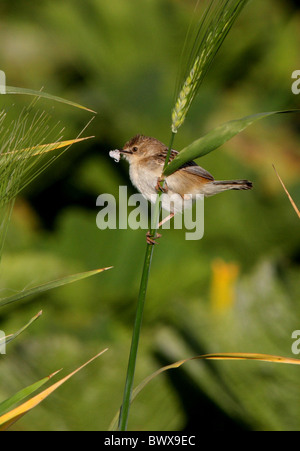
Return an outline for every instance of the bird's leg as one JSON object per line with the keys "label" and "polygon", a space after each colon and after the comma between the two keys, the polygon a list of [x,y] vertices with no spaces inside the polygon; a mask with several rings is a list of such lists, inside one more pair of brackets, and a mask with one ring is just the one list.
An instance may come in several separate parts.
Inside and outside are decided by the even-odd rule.
{"label": "bird's leg", "polygon": [[156,234],[155,238],[151,233],[149,230],[146,235],[146,238],[147,244],[153,245],[158,244],[155,240],[161,237],[163,235],[159,234]]}
{"label": "bird's leg", "polygon": [[165,218],[158,224],[158,228],[159,228],[165,223],[170,220],[174,217],[175,213],[172,213]]}
{"label": "bird's leg", "polygon": [[155,188],[157,192],[162,191],[160,192],[166,193],[168,192],[168,188],[167,183],[166,183],[164,178],[160,177],[157,179],[157,183]]}
{"label": "bird's leg", "polygon": [[[160,177],[157,179],[157,183],[155,188],[157,192],[161,191],[163,193],[168,193],[168,188],[167,183],[166,183],[164,178]],[[157,244],[158,244],[155,240],[161,237],[162,235],[157,233],[155,237],[148,231],[146,235],[146,239],[147,243],[152,245]],[[163,224],[169,220],[174,216],[174,213],[171,213],[170,215],[163,220],[158,224],[158,229]]]}

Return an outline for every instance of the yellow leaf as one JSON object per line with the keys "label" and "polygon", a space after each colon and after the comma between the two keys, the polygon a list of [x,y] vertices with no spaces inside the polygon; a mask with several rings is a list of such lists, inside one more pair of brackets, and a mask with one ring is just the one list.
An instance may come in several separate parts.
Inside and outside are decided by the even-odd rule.
{"label": "yellow leaf", "polygon": [[46,389],[37,395],[22,404],[9,412],[8,412],[0,417],[0,431],[6,430],[10,426],[20,418],[26,413],[35,407],[39,404],[59,387],[74,375],[98,357],[102,354],[108,350],[106,348],[87,362],[68,375]]}
{"label": "yellow leaf", "polygon": [[[132,403],[135,398],[146,385],[157,376],[165,371],[179,367],[185,363],[194,360],[251,360],[265,362],[288,364],[300,365],[300,359],[287,358],[280,356],[266,354],[246,353],[218,353],[214,354],[207,354],[193,357],[175,362],[175,363],[162,367],[146,378],[133,390],[130,402]],[[113,419],[109,427],[109,431],[115,430],[117,429],[118,421],[120,410],[119,410]]]}
{"label": "yellow leaf", "polygon": [[72,144],[80,142],[89,139],[93,138],[93,136],[81,138],[63,141],[35,146],[28,148],[17,150],[10,152],[3,153],[1,156],[4,156],[10,154],[16,154],[16,153],[32,151],[36,150],[36,152],[34,153],[30,153],[30,157],[39,155],[43,153],[48,152],[72,145]]}

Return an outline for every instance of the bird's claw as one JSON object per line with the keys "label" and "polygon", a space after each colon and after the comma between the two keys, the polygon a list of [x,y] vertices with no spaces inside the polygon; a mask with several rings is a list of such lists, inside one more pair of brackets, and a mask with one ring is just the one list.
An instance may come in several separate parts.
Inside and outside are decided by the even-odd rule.
{"label": "bird's claw", "polygon": [[150,231],[148,231],[146,235],[146,238],[147,244],[153,245],[158,244],[155,240],[160,238],[162,235],[157,233],[155,237],[152,235]]}
{"label": "bird's claw", "polygon": [[[159,177],[157,180],[157,183],[155,188],[157,192],[162,191],[160,192],[166,193],[168,192],[168,188],[167,184],[163,178]],[[161,184],[164,182],[164,185]]]}

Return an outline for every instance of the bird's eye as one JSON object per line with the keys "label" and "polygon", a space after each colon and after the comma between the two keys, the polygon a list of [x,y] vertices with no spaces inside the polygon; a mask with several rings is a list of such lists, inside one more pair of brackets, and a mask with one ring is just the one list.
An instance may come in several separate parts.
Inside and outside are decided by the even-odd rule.
{"label": "bird's eye", "polygon": [[138,147],[133,147],[132,150],[134,152],[136,152],[138,149]]}

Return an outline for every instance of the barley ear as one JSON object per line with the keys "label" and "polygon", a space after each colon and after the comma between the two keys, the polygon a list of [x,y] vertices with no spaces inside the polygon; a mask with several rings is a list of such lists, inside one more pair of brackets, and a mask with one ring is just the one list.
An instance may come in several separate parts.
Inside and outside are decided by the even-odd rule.
{"label": "barley ear", "polygon": [[202,15],[200,22],[197,23],[196,27],[191,27],[188,33],[182,55],[183,59],[187,59],[185,64],[182,59],[180,70],[181,74],[179,77],[175,94],[175,105],[172,111],[172,121],[171,128],[173,133],[176,133],[184,121],[197,92],[217,53],[234,22],[246,4],[250,0],[210,0],[208,6]]}

